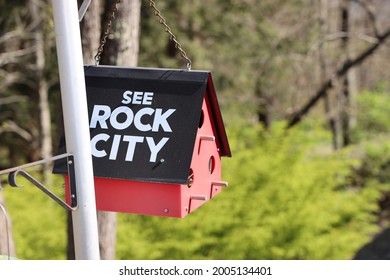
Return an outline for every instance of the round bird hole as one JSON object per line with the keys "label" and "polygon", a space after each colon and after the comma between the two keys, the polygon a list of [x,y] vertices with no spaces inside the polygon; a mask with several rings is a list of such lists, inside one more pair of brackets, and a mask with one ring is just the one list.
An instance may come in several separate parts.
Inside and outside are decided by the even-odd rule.
{"label": "round bird hole", "polygon": [[194,173],[192,169],[190,169],[187,181],[187,184],[188,188],[191,188],[194,182]]}
{"label": "round bird hole", "polygon": [[212,174],[214,172],[215,168],[215,160],[214,156],[211,156],[209,160],[208,167],[209,173]]}

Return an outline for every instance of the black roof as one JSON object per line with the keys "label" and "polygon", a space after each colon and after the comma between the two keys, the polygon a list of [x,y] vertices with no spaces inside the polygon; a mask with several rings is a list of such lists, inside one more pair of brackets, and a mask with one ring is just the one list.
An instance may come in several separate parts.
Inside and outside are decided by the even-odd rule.
{"label": "black roof", "polygon": [[[90,120],[95,104],[103,104],[109,107],[111,112],[124,105],[121,102],[124,91],[154,92],[153,104],[146,106],[139,103],[126,105],[135,113],[143,108],[149,107],[159,111],[160,115],[168,111],[172,114],[166,118],[165,129],[157,126],[151,131],[141,131],[133,125],[125,129],[116,130],[110,126],[107,119],[107,128],[97,125],[90,129],[91,139],[104,134],[109,136],[97,144],[96,149],[105,151],[106,156],[99,157],[93,156],[94,173],[96,177],[124,179],[144,181],[185,184],[187,180],[201,112],[203,98],[207,98],[211,107],[211,116],[216,132],[216,137],[220,147],[221,156],[231,156],[231,153],[210,71],[195,71],[168,69],[142,68],[130,68],[111,66],[86,66],[85,71],[89,116]],[[143,115],[140,122],[153,123],[152,116],[157,116],[157,111]],[[160,141],[164,142],[164,147],[159,150],[156,158],[152,158],[151,146],[156,147]],[[135,134],[137,138],[134,143],[133,156],[130,161],[128,156],[131,139]],[[57,164],[54,171],[58,173],[66,173],[66,168]],[[113,147],[113,137],[117,137],[117,148],[111,158]],[[60,146],[63,151],[65,147],[64,141]]]}

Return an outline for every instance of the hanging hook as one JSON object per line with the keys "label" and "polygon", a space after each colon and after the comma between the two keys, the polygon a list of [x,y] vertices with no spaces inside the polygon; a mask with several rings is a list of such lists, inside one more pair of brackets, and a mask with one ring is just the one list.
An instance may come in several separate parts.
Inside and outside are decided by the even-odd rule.
{"label": "hanging hook", "polygon": [[[19,174],[25,178],[55,201],[61,206],[67,210],[73,211],[77,209],[77,198],[76,185],[74,166],[74,158],[72,154],[65,153],[57,156],[27,164],[12,168],[0,171],[0,175],[4,174],[8,174],[8,178],[9,184],[13,187],[23,187],[16,182],[16,176]],[[60,198],[58,197],[52,192],[28,173],[24,169],[49,162],[57,160],[63,159],[66,158],[67,162],[68,171],[70,182],[71,201],[71,205],[69,205]]]}
{"label": "hanging hook", "polygon": [[52,192],[33,177],[30,174],[23,170],[18,170],[9,174],[9,182],[11,186],[16,187],[22,187],[22,186],[16,183],[16,176],[19,174],[25,178],[30,182],[37,187],[51,198],[61,206],[67,210],[72,211],[76,209],[77,205],[73,207],[71,206],[70,206]]}

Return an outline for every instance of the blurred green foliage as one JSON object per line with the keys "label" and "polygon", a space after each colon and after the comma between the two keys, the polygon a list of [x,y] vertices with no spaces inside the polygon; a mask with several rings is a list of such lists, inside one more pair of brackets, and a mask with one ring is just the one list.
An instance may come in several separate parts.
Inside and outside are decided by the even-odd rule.
{"label": "blurred green foliage", "polygon": [[[5,199],[8,213],[12,221],[13,233],[16,249],[18,259],[42,259],[51,260],[66,259],[67,234],[66,229],[66,211],[44,193],[22,177],[18,176],[17,180],[24,188],[14,188],[7,185],[2,189]],[[64,197],[64,191],[62,187],[63,182],[63,178],[59,176],[54,176],[52,185],[56,186],[49,189],[60,197]],[[42,182],[39,173],[32,171],[33,176]]]}
{"label": "blurred green foliage", "polygon": [[[353,184],[353,170],[361,164],[361,158],[351,156],[352,150],[338,153],[329,153],[310,143],[312,137],[299,130],[286,132],[281,125],[276,125],[268,132],[257,127],[235,130],[229,132],[234,158],[224,160],[224,174],[230,185],[223,193],[183,220],[167,219],[126,215],[120,215],[118,250],[118,258],[123,259],[287,259],[351,259],[354,252],[369,239],[369,234],[376,231],[374,213],[378,210],[377,200],[381,194],[378,184],[368,185],[363,188],[356,188]],[[317,134],[322,140],[322,131]]]}
{"label": "blurred green foliage", "polygon": [[386,84],[382,83],[377,86],[375,90],[371,91],[365,91],[357,95],[357,105],[359,109],[357,112],[357,126],[354,133],[357,140],[368,139],[368,138],[377,137],[378,134],[386,134],[390,133],[390,112],[389,108],[390,100],[390,93],[385,90]]}
{"label": "blurred green foliage", "polygon": [[[223,192],[184,219],[153,217],[119,213],[117,249],[117,259],[350,259],[356,251],[369,240],[370,235],[378,231],[376,216],[378,212],[378,201],[384,191],[390,191],[388,181],[380,177],[381,165],[390,158],[390,145],[360,145],[334,152],[329,148],[328,133],[318,125],[308,133],[305,124],[287,132],[284,123],[275,123],[270,130],[265,130],[259,126],[231,128],[227,131],[234,158],[224,158],[223,163],[223,176],[230,184]],[[66,235],[65,230],[65,211],[37,189],[27,186],[23,189],[12,189],[6,186],[3,191],[13,222],[17,251],[19,259],[65,259]],[[62,179],[58,178],[54,185],[60,186]],[[57,191],[60,195],[63,191],[58,187]]]}

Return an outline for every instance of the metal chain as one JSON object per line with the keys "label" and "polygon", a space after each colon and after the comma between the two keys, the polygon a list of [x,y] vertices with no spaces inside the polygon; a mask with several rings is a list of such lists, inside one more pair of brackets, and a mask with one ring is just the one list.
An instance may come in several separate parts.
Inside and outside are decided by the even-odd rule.
{"label": "metal chain", "polygon": [[112,25],[113,20],[115,20],[115,13],[116,13],[118,9],[118,5],[120,4],[120,0],[116,0],[116,1],[115,5],[114,5],[107,24],[106,27],[106,29],[103,36],[101,40],[100,47],[99,45],[98,51],[94,58],[95,60],[95,64],[98,65],[99,65],[101,57],[104,47],[106,43],[107,37],[109,36]]}
{"label": "metal chain", "polygon": [[[192,62],[183,49],[181,45],[178,41],[176,37],[173,33],[171,29],[167,24],[165,18],[161,14],[160,10],[156,6],[155,2],[153,0],[149,0],[149,4],[154,10],[154,14],[158,17],[161,24],[165,26],[165,31],[171,36],[169,37],[175,44],[175,48],[179,50],[182,56],[187,62],[187,69],[191,71]],[[121,1],[120,0],[116,0],[116,2],[111,13],[104,33],[97,53],[94,58],[96,65],[99,65],[102,53],[111,29],[113,20],[115,20],[115,14]]]}
{"label": "metal chain", "polygon": [[155,3],[153,0],[149,0],[149,4],[154,10],[154,14],[159,18],[159,22],[163,25],[165,26],[165,30],[170,36],[170,40],[172,40],[175,44],[175,48],[179,50],[181,54],[181,55],[187,62],[187,69],[190,70],[191,70],[192,64],[191,60],[188,57],[186,53],[181,46],[181,45],[177,40],[176,36],[173,34],[171,29],[167,24],[165,19],[161,14],[160,10],[157,8]]}

